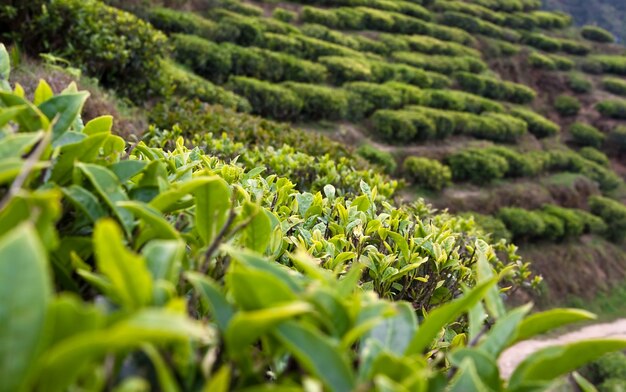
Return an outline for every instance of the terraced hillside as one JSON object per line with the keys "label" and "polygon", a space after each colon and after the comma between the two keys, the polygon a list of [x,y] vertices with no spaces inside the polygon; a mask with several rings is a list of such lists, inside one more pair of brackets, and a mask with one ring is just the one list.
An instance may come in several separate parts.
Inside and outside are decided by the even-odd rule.
{"label": "terraced hillside", "polygon": [[[184,0],[0,0],[0,316],[0,392],[41,390],[192,391],[326,390],[331,391],[545,391],[568,387],[595,390],[576,370],[606,354],[626,348],[623,337],[571,342],[532,353],[503,378],[497,363],[507,347],[572,323],[596,318],[585,310],[553,308],[566,301],[589,300],[624,303],[626,213],[623,157],[626,147],[626,52],[607,31],[594,27],[574,28],[566,14],[542,11],[537,0],[409,1],[369,0],[284,1]],[[581,372],[595,383],[623,388],[619,373],[626,357],[617,353]],[[531,313],[530,295],[551,309]]]}
{"label": "terraced hillside", "polygon": [[626,38],[626,28],[623,23],[626,12],[626,4],[620,0],[545,0],[545,7],[552,10],[558,10],[569,13],[573,16],[575,23],[579,25],[588,24],[594,24],[602,27],[612,32],[619,38],[620,42],[624,42]]}
{"label": "terraced hillside", "polygon": [[[613,43],[613,36],[598,27],[573,28],[570,15],[540,10],[541,2],[531,0],[429,1],[339,0],[322,2],[222,2],[217,5],[184,10],[162,7],[126,7],[169,35],[173,57],[163,65],[185,78],[204,78],[220,88],[211,100],[278,121],[287,121],[358,148],[359,154],[392,176],[403,179],[408,187],[395,195],[405,200],[423,197],[437,207],[474,215],[497,238],[511,239],[531,255],[557,296],[594,294],[577,282],[591,280],[598,286],[620,281],[626,271],[626,260],[619,245],[625,231],[623,153],[626,149],[626,129],[621,124],[626,117],[626,50]],[[557,277],[550,273],[556,257],[567,272]],[[170,128],[178,119],[168,119],[157,124]]]}

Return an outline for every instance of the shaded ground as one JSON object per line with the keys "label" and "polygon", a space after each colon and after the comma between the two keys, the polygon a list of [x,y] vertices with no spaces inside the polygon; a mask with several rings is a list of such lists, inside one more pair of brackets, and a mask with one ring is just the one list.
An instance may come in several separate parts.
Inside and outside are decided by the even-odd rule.
{"label": "shaded ground", "polygon": [[519,363],[524,360],[527,356],[540,349],[550,346],[559,345],[588,339],[612,337],[621,337],[626,338],[626,319],[620,319],[613,322],[591,325],[572,332],[567,333],[557,337],[543,340],[530,340],[522,342],[510,348],[503,353],[499,360],[499,366],[501,374],[504,378],[508,378]]}

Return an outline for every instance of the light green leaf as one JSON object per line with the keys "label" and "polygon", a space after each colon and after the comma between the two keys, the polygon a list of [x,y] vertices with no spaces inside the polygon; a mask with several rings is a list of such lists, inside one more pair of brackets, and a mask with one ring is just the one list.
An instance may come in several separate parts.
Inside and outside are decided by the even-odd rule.
{"label": "light green leaf", "polygon": [[294,321],[288,321],[281,324],[274,330],[274,334],[279,341],[296,357],[300,365],[312,373],[322,381],[330,391],[337,392],[349,392],[354,390],[355,384],[355,379],[351,368],[346,357],[341,356],[339,351],[321,335],[317,331],[306,325],[302,325]]}
{"label": "light green leaf", "polygon": [[429,314],[414,336],[405,354],[420,354],[431,345],[434,339],[445,326],[458,318],[462,313],[467,312],[470,308],[483,299],[487,292],[497,283],[496,278],[479,284],[467,294],[460,298],[444,305],[436,309]]}
{"label": "light green leaf", "polygon": [[147,165],[147,161],[131,160],[124,160],[113,164],[108,167],[118,178],[121,183],[125,183],[133,177],[140,173]]}
{"label": "light green leaf", "polygon": [[598,391],[592,383],[587,380],[577,372],[573,372],[572,375],[577,384],[577,385],[580,389],[581,392],[598,392]]}
{"label": "light green leaf", "polygon": [[52,89],[48,83],[44,79],[40,79],[37,87],[34,93],[34,97],[33,102],[35,105],[39,105],[44,102],[53,97],[54,93]]}
{"label": "light green leaf", "polygon": [[68,93],[56,96],[44,102],[38,106],[39,108],[47,117],[51,121],[56,118],[52,131],[53,132],[52,137],[53,142],[60,138],[66,131],[68,131],[80,113],[85,102],[89,96],[89,92],[79,92],[75,93]]}
{"label": "light green leaf", "polygon": [[15,121],[15,119],[22,115],[22,112],[28,110],[29,107],[26,105],[18,105],[10,107],[0,107],[0,127],[4,126],[11,121]]}
{"label": "light green leaf", "polygon": [[596,359],[607,353],[626,349],[626,339],[609,338],[605,339],[591,339],[577,342],[562,346],[555,346],[542,349],[530,355],[523,361],[518,366],[510,377],[509,388],[513,391],[519,391],[523,390],[526,384],[534,384],[538,382],[548,382],[577,369],[583,365]]}
{"label": "light green leaf", "polygon": [[226,275],[226,285],[235,300],[236,304],[244,310],[255,310],[273,307],[279,304],[295,301],[297,297],[286,282],[270,272],[245,267],[239,261],[233,261]]}
{"label": "light green leaf", "polygon": [[0,139],[0,159],[11,158],[20,158],[34,146],[43,136],[43,132],[34,132],[30,133],[22,133],[12,134]]}
{"label": "light green leaf", "polygon": [[313,311],[312,307],[308,303],[298,301],[292,303],[261,310],[236,313],[229,323],[224,336],[225,340],[226,346],[234,355],[247,355],[245,349],[253,343],[260,337],[277,326],[281,322],[291,319],[298,315]]}
{"label": "light green leaf", "polygon": [[6,91],[0,91],[0,106],[8,108],[13,107],[25,107],[25,109],[20,109],[14,120],[21,126],[21,131],[34,132],[42,130],[48,130],[50,123],[45,114],[35,106],[23,98],[16,94]]}
{"label": "light green leaf", "polygon": [[219,177],[203,177],[195,178],[191,180],[172,184],[168,190],[159,194],[150,201],[150,206],[164,213],[175,211],[177,208],[177,202],[185,196],[191,194],[197,189],[213,182]]}
{"label": "light green leaf", "polygon": [[213,374],[209,381],[205,385],[202,391],[205,392],[228,392],[230,389],[231,369],[229,365],[223,365],[217,373]]}
{"label": "light green leaf", "polygon": [[30,366],[35,359],[42,337],[48,302],[52,291],[47,269],[46,254],[36,232],[30,224],[24,224],[14,228],[11,232],[0,239],[0,321],[0,377],[0,391],[12,392],[19,389]]}
{"label": "light green leaf", "polygon": [[214,239],[216,235],[226,222],[230,207],[231,191],[226,181],[219,177],[211,177],[211,181],[195,189],[194,194],[196,201],[195,223],[198,233],[205,244],[210,244]]}
{"label": "light green leaf", "polygon": [[577,322],[593,320],[597,318],[594,314],[581,309],[567,309],[557,308],[533,314],[525,318],[520,324],[518,329],[518,333],[515,339],[517,341],[521,341],[565,325]]}
{"label": "light green leaf", "polygon": [[387,231],[387,233],[393,240],[401,251],[401,253],[405,261],[408,262],[410,258],[408,244],[405,238],[401,235],[397,233],[391,231]]}
{"label": "light green leaf", "polygon": [[472,391],[489,392],[490,390],[483,382],[478,374],[474,362],[467,357],[460,365],[457,373],[451,381],[447,391],[452,392],[468,392]]}
{"label": "light green leaf", "polygon": [[9,89],[10,87],[8,84],[11,69],[10,62],[10,57],[8,53],[4,44],[0,43],[0,88],[5,89]]}
{"label": "light green leaf", "polygon": [[[477,261],[476,265],[477,283],[481,283],[492,279],[495,275],[493,269],[489,263],[487,256],[490,246],[482,240],[477,240],[475,244]],[[497,319],[503,316],[505,312],[505,308],[497,286],[493,286],[488,292],[485,298],[485,305],[487,309],[492,316]]]}
{"label": "light green leaf", "polygon": [[181,267],[183,258],[185,257],[185,243],[182,241],[174,241],[154,240],[147,243],[142,250],[142,254],[146,259],[148,268],[154,280],[166,280],[176,284],[178,277],[178,272]]}
{"label": "light green leaf", "polygon": [[269,243],[271,235],[271,223],[269,218],[263,208],[252,203],[246,202],[243,207],[243,217],[252,217],[251,221],[243,230],[241,234],[243,238],[243,243],[245,247],[260,253],[264,253]]}
{"label": "light green leaf", "polygon": [[142,257],[132,253],[124,247],[122,235],[117,226],[113,221],[107,219],[97,222],[94,231],[94,246],[97,266],[99,271],[110,279],[114,291],[113,295],[118,298],[122,306],[131,309],[137,309],[149,304],[152,299],[153,281],[145,261]]}
{"label": "light green leaf", "polygon": [[108,115],[104,115],[93,119],[87,123],[83,129],[83,133],[88,134],[86,135],[91,135],[99,133],[105,133],[109,134],[111,132],[113,124],[113,116]]}

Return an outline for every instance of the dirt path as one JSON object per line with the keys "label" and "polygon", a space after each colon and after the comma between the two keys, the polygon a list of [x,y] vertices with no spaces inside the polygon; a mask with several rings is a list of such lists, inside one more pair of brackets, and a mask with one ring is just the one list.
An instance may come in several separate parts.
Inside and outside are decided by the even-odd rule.
{"label": "dirt path", "polygon": [[503,353],[499,360],[499,365],[502,377],[508,378],[519,363],[529,355],[538,350],[549,346],[558,345],[577,341],[587,339],[611,337],[621,337],[626,338],[626,319],[620,319],[610,323],[597,324],[588,326],[572,332],[570,332],[554,338],[542,340],[530,340],[522,342],[510,348]]}

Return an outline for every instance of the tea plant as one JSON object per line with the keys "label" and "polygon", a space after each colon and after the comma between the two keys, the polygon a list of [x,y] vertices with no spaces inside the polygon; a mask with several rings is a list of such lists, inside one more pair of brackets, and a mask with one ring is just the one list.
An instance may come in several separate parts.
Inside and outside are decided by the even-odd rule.
{"label": "tea plant", "polygon": [[[170,152],[141,142],[129,149],[121,138],[111,134],[112,118],[106,115],[83,124],[79,113],[88,96],[71,85],[57,96],[43,80],[30,101],[19,85],[9,90],[8,53],[0,46],[0,134],[0,269],[2,298],[0,314],[7,315],[0,329],[0,391],[126,390],[284,390],[325,389],[331,391],[372,390],[547,390],[558,378],[605,353],[626,348],[626,339],[603,339],[541,349],[520,363],[507,382],[501,378],[495,361],[507,346],[562,325],[594,317],[584,311],[560,309],[528,315],[530,305],[506,311],[496,282],[509,286],[531,282],[529,269],[507,245],[490,246],[469,221],[447,215],[434,215],[423,205],[396,207],[377,196],[377,189],[361,182],[359,194],[340,196],[332,185],[315,194],[298,192],[289,180],[275,175],[262,176],[263,167],[247,170],[204,153],[198,148],[188,149],[181,138]],[[510,264],[496,257],[495,249],[508,251]]]}

